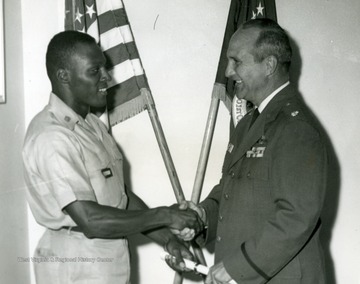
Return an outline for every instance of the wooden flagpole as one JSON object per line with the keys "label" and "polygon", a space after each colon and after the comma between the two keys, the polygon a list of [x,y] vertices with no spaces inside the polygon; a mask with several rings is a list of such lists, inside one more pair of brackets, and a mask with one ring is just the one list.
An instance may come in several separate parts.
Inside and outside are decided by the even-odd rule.
{"label": "wooden flagpole", "polygon": [[191,199],[195,204],[199,203],[207,164],[215,126],[217,115],[219,104],[219,98],[212,96],[211,102],[209,111],[204,135],[200,155],[196,175],[193,188]]}
{"label": "wooden flagpole", "polygon": [[[209,111],[206,126],[201,149],[197,170],[192,193],[191,200],[193,203],[198,204],[200,200],[201,193],[209,155],[216,122],[219,105],[221,96],[222,92],[222,87],[215,85],[213,91]],[[196,252],[194,248],[194,253],[199,261],[202,265],[206,266],[206,261],[200,248],[196,248]]]}
{"label": "wooden flagpole", "polygon": [[160,122],[150,90],[144,88],[140,89],[141,96],[144,96],[146,101],[146,105],[149,115],[158,143],[161,153],[163,157],[166,168],[172,185],[177,202],[179,203],[185,200],[185,197],[182,190],[170,153]]}
{"label": "wooden flagpole", "polygon": [[[150,90],[143,88],[140,90],[146,99],[146,104],[149,115],[159,146],[161,153],[163,157],[166,168],[172,185],[177,202],[180,203],[186,199],[184,195],[177,175],[175,167],[172,160],[162,128],[160,122]],[[202,250],[196,247],[193,247],[194,252],[195,256],[200,263],[206,265]],[[174,281],[174,284],[182,284],[182,277],[180,273],[176,273]]]}

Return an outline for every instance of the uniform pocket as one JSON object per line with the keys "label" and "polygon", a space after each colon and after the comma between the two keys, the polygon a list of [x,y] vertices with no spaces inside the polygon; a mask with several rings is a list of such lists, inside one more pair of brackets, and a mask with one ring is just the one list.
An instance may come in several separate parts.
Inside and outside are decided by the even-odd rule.
{"label": "uniform pocket", "polygon": [[247,169],[246,178],[249,179],[250,185],[251,186],[250,193],[253,204],[256,208],[261,208],[261,210],[259,209],[259,214],[263,213],[266,214],[268,213],[271,207],[272,202],[271,195],[271,189],[272,185],[270,177],[270,166],[269,161],[265,158],[251,158],[248,165]]}
{"label": "uniform pocket", "polygon": [[250,162],[249,165],[249,173],[248,175],[250,179],[262,181],[268,181],[269,179],[270,174],[268,173],[270,172],[269,163],[267,159],[265,158],[257,158],[257,159]]}
{"label": "uniform pocket", "polygon": [[89,174],[96,172],[100,172],[101,174],[101,169],[106,168],[110,163],[110,159],[106,151],[104,150],[94,149],[93,151],[89,151],[87,154],[85,161],[85,165],[87,170]]}

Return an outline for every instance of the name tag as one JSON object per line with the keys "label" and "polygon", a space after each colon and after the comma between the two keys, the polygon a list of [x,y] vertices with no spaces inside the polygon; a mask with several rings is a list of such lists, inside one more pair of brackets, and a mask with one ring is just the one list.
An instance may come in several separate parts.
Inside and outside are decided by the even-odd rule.
{"label": "name tag", "polygon": [[260,158],[264,156],[264,154],[266,147],[252,147],[252,149],[246,152],[246,157],[249,158]]}
{"label": "name tag", "polygon": [[108,178],[113,176],[112,172],[110,168],[105,168],[101,170],[101,171],[105,178]]}

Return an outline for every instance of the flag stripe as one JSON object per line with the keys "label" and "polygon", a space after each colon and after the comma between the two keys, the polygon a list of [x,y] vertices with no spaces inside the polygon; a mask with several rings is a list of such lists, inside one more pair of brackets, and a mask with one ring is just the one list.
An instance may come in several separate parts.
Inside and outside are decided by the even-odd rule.
{"label": "flag stripe", "polygon": [[106,50],[115,46],[126,43],[133,42],[133,39],[130,30],[129,26],[124,26],[120,27],[117,27],[107,31],[105,33],[101,33],[100,38],[104,49]]}
{"label": "flag stripe", "polygon": [[124,9],[118,9],[120,10],[111,11],[107,11],[103,13],[99,14],[98,19],[99,17],[99,20],[102,24],[100,28],[100,33],[103,33],[115,27],[119,27],[127,25],[129,25],[129,23]]}
{"label": "flag stripe", "polygon": [[137,76],[145,74],[144,73],[141,65],[139,59],[135,59],[131,60],[127,60],[113,67],[113,69],[109,70],[108,71],[112,78],[112,79],[108,84],[109,88],[120,82],[122,83],[123,82],[134,76]]}
{"label": "flag stripe", "polygon": [[106,13],[108,11],[120,9],[122,9],[124,8],[123,4],[121,0],[110,0],[106,1],[102,0],[100,1],[96,1],[97,9],[99,15]]}
{"label": "flag stripe", "polygon": [[86,33],[90,35],[95,38],[96,42],[99,43],[99,36],[98,23],[95,19],[95,23],[94,21],[88,28]]}
{"label": "flag stripe", "polygon": [[106,67],[107,68],[111,68],[116,65],[130,59],[134,59],[139,58],[139,56],[134,42],[130,42],[132,43],[122,44],[106,50],[106,51],[103,52],[107,60]]}
{"label": "flag stripe", "polygon": [[[128,101],[131,100],[137,96],[138,96],[138,90],[133,89],[133,85],[136,84],[136,77],[132,77],[127,80],[123,82],[119,86],[119,84],[112,87],[108,89],[108,99],[111,104],[115,106],[115,107]],[[113,95],[115,94],[121,94],[119,95]]]}

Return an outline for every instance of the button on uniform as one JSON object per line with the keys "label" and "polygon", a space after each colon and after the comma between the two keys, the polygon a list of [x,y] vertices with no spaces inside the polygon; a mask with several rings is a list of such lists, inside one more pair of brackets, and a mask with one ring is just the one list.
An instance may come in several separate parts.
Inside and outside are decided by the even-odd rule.
{"label": "button on uniform", "polygon": [[234,179],[235,175],[234,171],[230,171],[229,174],[232,179],[233,177]]}
{"label": "button on uniform", "polygon": [[225,193],[224,196],[225,200],[228,200],[229,198],[229,194]]}
{"label": "button on uniform", "polygon": [[222,236],[217,236],[216,239],[217,242],[220,242],[222,238],[220,237]]}

